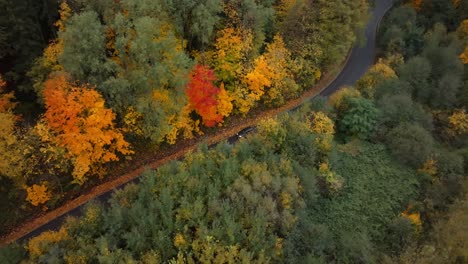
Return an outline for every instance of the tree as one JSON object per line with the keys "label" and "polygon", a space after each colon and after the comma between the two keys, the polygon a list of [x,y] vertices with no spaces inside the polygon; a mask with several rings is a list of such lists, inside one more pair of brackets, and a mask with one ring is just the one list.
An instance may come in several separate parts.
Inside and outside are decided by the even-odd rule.
{"label": "tree", "polygon": [[365,98],[370,99],[374,99],[375,95],[375,87],[384,81],[391,78],[396,78],[396,75],[393,69],[384,63],[380,58],[379,61],[370,68],[357,82],[355,87],[361,94]]}
{"label": "tree", "polygon": [[435,224],[429,236],[422,245],[414,245],[407,248],[405,252],[401,255],[399,260],[403,263],[414,263],[418,264],[429,263],[462,263],[468,261],[468,248],[466,243],[468,231],[465,225],[461,224],[468,221],[468,200],[466,195],[464,197],[454,203],[449,209],[447,216],[438,220]]}
{"label": "tree", "polygon": [[416,124],[403,123],[392,129],[387,135],[386,141],[389,148],[394,157],[402,163],[409,165],[415,168],[420,168],[422,165],[429,157],[432,152],[434,141],[430,133],[420,126]]}
{"label": "tree", "polygon": [[459,56],[459,57],[463,64],[468,64],[468,19],[466,19],[462,21],[456,31],[458,37],[462,44],[463,45],[464,45],[463,51]]}
{"label": "tree", "polygon": [[405,58],[409,58],[418,54],[419,54],[424,44],[423,36],[424,32],[424,28],[418,26],[416,11],[412,8],[407,6],[400,6],[391,11],[386,19],[386,23],[382,25],[382,36],[379,41],[381,46],[389,53],[398,53],[404,55]]}
{"label": "tree", "polygon": [[392,95],[385,97],[378,101],[378,107],[381,112],[380,119],[380,124],[384,126],[388,129],[394,128],[400,124],[405,122],[409,123],[418,124],[425,128],[426,130],[431,131],[432,129],[432,118],[431,114],[425,112],[422,106],[418,103],[413,102],[410,96],[403,94],[398,95]]}
{"label": "tree", "polygon": [[456,110],[448,119],[450,128],[450,133],[454,135],[461,135],[468,134],[468,113],[467,115],[464,109],[460,110]]}
{"label": "tree", "polygon": [[430,105],[435,109],[450,109],[454,107],[458,101],[458,96],[463,84],[462,79],[460,74],[454,73],[447,73],[441,77],[438,81],[436,85],[431,93],[430,100]]}
{"label": "tree", "polygon": [[105,39],[105,33],[103,25],[101,24],[97,13],[92,11],[87,11],[73,15],[67,22],[67,30],[59,32],[59,37],[63,43],[63,51],[59,59],[60,64],[63,65],[64,70],[72,75],[76,79],[84,82],[88,82],[94,84],[99,84],[105,80],[109,73],[109,65],[106,60]]}
{"label": "tree", "polygon": [[[32,85],[35,92],[38,98],[39,102],[43,103],[42,93],[44,84],[48,77],[51,72],[63,70],[63,66],[59,64],[59,59],[63,52],[63,38],[58,38],[58,39],[51,41],[47,47],[43,51],[42,56],[36,58],[32,66],[27,75],[32,81]],[[60,5],[59,14],[59,18],[54,24],[57,28],[60,35],[66,30],[66,24],[69,19],[72,15],[72,10],[64,0]]]}
{"label": "tree", "polygon": [[58,1],[50,0],[31,1],[29,0],[0,0],[0,8],[5,14],[0,17],[0,63],[2,66],[2,73],[7,80],[15,83],[17,89],[21,89],[24,91],[29,91],[30,87],[29,79],[24,75],[30,68],[35,58],[40,55],[44,47],[48,45],[48,40],[52,38],[55,34],[52,25],[57,15],[57,11]]}
{"label": "tree", "polygon": [[221,83],[220,90],[217,97],[218,103],[218,110],[217,108],[218,113],[224,117],[228,117],[232,111],[233,110],[233,106],[232,102],[234,99],[232,95],[225,89],[224,90],[224,85],[225,84]]}
{"label": "tree", "polygon": [[209,61],[215,71],[218,78],[225,83],[227,89],[232,91],[234,87],[234,83],[240,78],[242,77],[244,69],[244,64],[247,59],[248,54],[252,48],[252,34],[248,31],[237,28],[232,28],[228,27],[217,32],[217,38],[215,44],[215,50],[208,54]]}
{"label": "tree", "polygon": [[414,90],[411,84],[404,80],[397,78],[391,78],[393,79],[388,79],[382,82],[375,87],[375,97],[376,101],[380,101],[387,97],[388,96],[397,95],[401,95],[405,96],[406,95],[410,96],[410,98],[414,98],[413,97],[412,95]]}
{"label": "tree", "polygon": [[226,1],[224,5],[224,14],[226,18],[226,23],[229,27],[241,29],[241,32],[250,32],[252,35],[252,40],[251,44],[252,46],[251,53],[249,57],[258,55],[263,45],[265,40],[269,40],[273,38],[274,33],[273,28],[274,18],[273,1],[267,0],[256,1],[252,0],[234,0],[230,1]]}
{"label": "tree", "polygon": [[104,106],[105,103],[101,95],[94,90],[94,87],[80,87],[70,83],[66,76],[62,74],[51,76],[45,84],[44,95],[46,110],[44,118],[48,126],[54,135],[53,141],[58,145],[66,148],[70,157],[74,159],[74,166],[73,175],[77,184],[83,184],[86,180],[86,175],[93,169],[98,169],[100,165],[112,161],[119,160],[117,153],[128,155],[134,153],[130,149],[129,145],[124,139],[119,129],[114,127],[115,114]]}
{"label": "tree", "polygon": [[311,117],[311,129],[313,133],[317,134],[316,142],[318,146],[319,150],[321,150],[323,154],[327,154],[331,151],[332,147],[333,135],[335,133],[335,129],[333,121],[323,112],[312,112]]}
{"label": "tree", "polygon": [[262,99],[266,105],[273,106],[278,106],[283,104],[286,99],[292,98],[298,94],[298,86],[294,81],[290,67],[291,60],[290,57],[290,53],[286,48],[282,39],[280,36],[275,36],[273,43],[267,45],[266,52],[254,61],[254,65],[252,70],[246,74],[244,81],[247,84],[252,96],[256,101]]}
{"label": "tree", "polygon": [[14,179],[15,183],[19,184],[23,181],[20,179],[24,166],[24,159],[23,146],[17,134],[16,122],[18,121],[18,117],[12,112],[17,103],[13,103],[14,97],[13,92],[5,93],[6,83],[0,75],[0,152],[2,156],[0,160],[0,176],[6,176]]}
{"label": "tree", "polygon": [[417,11],[421,10],[421,5],[422,7],[423,0],[411,0],[411,4],[413,8]]}
{"label": "tree", "polygon": [[429,98],[430,94],[430,85],[432,85],[430,81],[431,74],[432,68],[430,61],[423,57],[417,56],[410,59],[404,64],[397,69],[398,75],[402,81],[406,81],[411,85],[412,89],[410,92],[417,101],[421,103],[426,103]]}
{"label": "tree", "polygon": [[[60,60],[65,70],[82,83],[90,83],[95,85],[113,111],[120,117],[116,120],[124,120],[126,116],[138,117],[138,127],[132,127],[140,134],[136,136],[150,140],[152,143],[159,144],[170,138],[172,143],[178,132],[191,135],[192,131],[186,132],[193,125],[187,125],[187,119],[179,114],[188,112],[184,108],[187,103],[185,89],[192,64],[191,60],[184,51],[185,44],[181,36],[177,36],[176,29],[169,16],[168,9],[171,3],[163,1],[94,1],[82,0],[80,4],[81,12],[72,16],[66,24],[66,30],[58,36],[63,39],[64,50]],[[181,3],[190,1],[178,1]]]}
{"label": "tree", "polygon": [[39,258],[49,254],[51,249],[54,245],[63,241],[66,241],[70,239],[70,237],[67,232],[66,228],[62,228],[58,231],[48,231],[41,234],[29,240],[27,247],[30,256],[32,260],[38,261]]}
{"label": "tree", "polygon": [[[458,25],[460,18],[463,18],[463,14],[461,17],[457,15],[456,8],[452,1],[438,0],[432,0],[430,1],[424,1],[419,12],[420,16],[420,23],[424,25],[427,29],[431,27],[437,23],[441,23],[450,27],[450,30],[454,30],[457,25]],[[459,6],[459,8],[463,8],[463,6]],[[466,3],[464,3],[464,4],[466,8]]]}
{"label": "tree", "polygon": [[32,204],[34,206],[38,206],[45,203],[51,199],[52,195],[50,191],[49,189],[48,191],[47,183],[43,183],[39,185],[35,184],[31,186],[26,188],[27,194],[26,200]]}
{"label": "tree", "polygon": [[352,87],[343,87],[329,97],[328,103],[334,108],[338,115],[342,115],[349,107],[347,104],[349,98],[360,98],[361,96],[360,92],[356,89]]}
{"label": "tree", "polygon": [[197,63],[190,76],[190,80],[187,86],[187,95],[191,106],[202,118],[204,125],[208,127],[212,127],[218,123],[222,122],[223,116],[218,113],[218,104],[217,97],[221,90],[212,83],[216,80],[213,70],[205,66],[199,65]]}
{"label": "tree", "polygon": [[343,58],[349,48],[356,38],[355,33],[361,27],[362,27],[367,16],[367,3],[360,1],[328,1],[321,0],[313,2],[305,1],[296,1],[296,5],[291,8],[296,12],[290,12],[290,16],[286,18],[281,32],[284,37],[287,44],[288,48],[294,52],[294,58],[297,55],[311,61],[313,66],[317,69],[323,69]]}
{"label": "tree", "polygon": [[346,134],[351,136],[355,136],[361,139],[367,139],[374,130],[376,128],[377,120],[379,113],[378,109],[374,106],[373,102],[367,99],[361,98],[349,98],[345,103],[349,105],[349,109],[346,110],[342,117],[339,121],[339,126],[340,130]]}
{"label": "tree", "polygon": [[178,34],[184,39],[188,41],[188,50],[201,49],[203,50],[210,41],[214,30],[220,19],[219,13],[222,11],[222,1],[214,0],[192,1],[194,0],[164,0],[167,10],[167,12],[170,16],[176,28]]}

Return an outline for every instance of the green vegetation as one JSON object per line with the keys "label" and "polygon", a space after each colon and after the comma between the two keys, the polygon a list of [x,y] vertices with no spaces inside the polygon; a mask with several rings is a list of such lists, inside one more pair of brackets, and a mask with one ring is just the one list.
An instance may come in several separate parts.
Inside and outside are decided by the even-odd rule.
{"label": "green vegetation", "polygon": [[[353,141],[347,144],[337,146],[338,152],[333,162],[336,173],[343,176],[345,184],[339,195],[331,198],[326,196],[314,196],[306,198],[306,206],[299,214],[299,220],[287,241],[286,254],[289,263],[309,263],[313,261],[327,263],[357,263],[361,262],[370,263],[376,262],[379,250],[385,249],[388,243],[392,243],[388,236],[388,231],[393,223],[408,201],[415,197],[418,188],[418,180],[415,174],[409,169],[400,165],[394,161],[382,145],[376,145],[365,142]],[[415,231],[410,227],[409,233]]]}
{"label": "green vegetation", "polygon": [[[284,115],[278,119],[268,119],[259,124],[259,132],[233,146],[223,143],[211,149],[201,145],[199,150],[186,156],[183,161],[175,161],[154,171],[147,172],[138,185],[132,184],[115,193],[107,206],[90,204],[81,219],[69,219],[59,232],[44,234],[29,241],[27,248],[30,262],[50,262],[56,260],[93,262],[97,261],[138,260],[144,263],[146,259],[164,262],[171,260],[181,264],[187,261],[203,262],[244,261],[260,263],[267,262],[301,261],[305,256],[320,256],[331,261],[356,261],[364,255],[371,259],[375,258],[374,248],[382,247],[385,236],[385,229],[417,193],[417,176],[409,169],[403,167],[391,159],[384,146],[361,142],[354,142],[335,147],[336,153],[325,153],[318,149],[320,134],[313,130],[319,119],[315,117],[315,123],[307,124],[301,121],[317,112],[304,110],[294,116]],[[331,192],[326,185],[327,178],[323,176],[325,172],[336,174],[344,181],[342,187]],[[301,238],[304,234],[316,234],[320,237],[325,236],[329,241],[325,244],[314,235]],[[348,242],[356,239],[360,242],[356,244]],[[331,166],[324,169],[325,161]]]}
{"label": "green vegetation", "polygon": [[0,137],[0,152],[7,157],[0,167],[1,195],[6,199],[0,203],[0,210],[9,212],[0,217],[0,235],[5,233],[24,218],[56,207],[66,198],[71,198],[83,190],[98,183],[117,167],[122,167],[135,153],[139,160],[143,153],[156,152],[178,142],[200,136],[236,118],[248,116],[252,110],[278,107],[299,96],[322,78],[323,74],[342,62],[367,18],[368,3],[360,0],[310,1],[269,0],[203,1],[181,0],[171,1],[103,0],[57,1],[1,0],[0,5],[9,14],[0,18],[0,112],[5,128]]}
{"label": "green vegetation", "polygon": [[[138,184],[131,184],[113,194],[108,204],[90,203],[80,218],[69,218],[59,231],[45,232],[21,245],[12,244],[0,250],[0,262],[43,263],[405,263],[464,263],[468,261],[466,242],[468,152],[467,76],[468,14],[461,11],[467,1],[412,0],[395,7],[383,22],[381,30],[381,59],[352,87],[346,87],[327,100],[318,97],[295,112],[260,121],[256,131],[233,145],[223,142],[214,147],[203,146],[183,158],[145,173]],[[346,7],[365,8],[354,1],[280,1],[274,4],[267,1],[230,1],[222,6],[208,0],[202,17],[202,5],[181,1],[127,5],[131,1],[123,1],[117,6],[110,0],[97,3],[82,1],[82,10],[70,17],[63,5],[61,15],[69,27],[60,29],[58,45],[66,45],[55,66],[69,70],[69,76],[59,72],[44,79],[43,99],[47,109],[43,119],[30,134],[41,139],[43,151],[48,157],[43,173],[71,169],[86,179],[85,169],[92,171],[105,167],[103,161],[131,151],[122,136],[128,135],[154,143],[169,142],[170,136],[162,136],[171,128],[157,126],[160,121],[184,108],[185,100],[193,104],[183,112],[191,117],[166,124],[183,127],[215,124],[231,113],[246,114],[256,104],[277,105],[295,95],[299,85],[314,82],[329,63],[338,59],[347,46],[335,45],[332,54],[320,54],[321,41],[331,41],[330,31],[340,33],[328,8],[337,8],[337,16],[349,16],[351,29],[356,24],[355,15],[342,13]],[[27,149],[15,133],[12,93],[3,93],[0,110],[7,120],[2,135],[10,144],[0,144],[10,162],[0,163],[5,173],[21,158],[11,149]],[[51,201],[50,185],[42,181],[20,180],[21,176],[9,175],[1,179],[7,184],[36,183],[26,189],[30,203],[43,204]],[[101,118],[99,130],[92,130],[103,139],[120,144],[95,144],[86,132],[79,135],[92,146],[83,153],[78,151],[67,131],[85,130]],[[176,102],[171,97],[182,94],[175,78],[182,72],[189,73],[187,97]],[[84,43],[67,43],[81,30],[84,42],[97,45],[75,57]],[[275,34],[287,28],[312,33],[297,38],[284,32],[283,38]],[[114,93],[125,98],[127,93],[135,95],[135,101],[120,102]],[[163,103],[161,109],[145,100],[149,95]],[[52,104],[73,98],[65,110]],[[76,153],[74,161],[63,164],[57,161]],[[152,15],[154,10],[162,12],[167,24]],[[207,32],[196,27],[203,16]],[[304,10],[314,11],[321,20],[308,16]],[[247,5],[250,19],[240,19]],[[164,75],[158,63],[173,71]],[[91,84],[69,82],[74,78],[85,80]],[[214,107],[216,98],[223,98],[220,108]],[[96,46],[112,45],[105,53]],[[314,31],[322,38],[308,40]],[[72,117],[61,124],[62,113]],[[54,134],[59,140],[70,144],[54,144]],[[181,3],[190,8],[175,12]],[[104,40],[96,32],[107,32]],[[156,137],[148,140],[148,130]],[[173,58],[163,62],[159,56]],[[209,65],[199,65],[202,58]],[[343,41],[352,41],[349,34]]]}

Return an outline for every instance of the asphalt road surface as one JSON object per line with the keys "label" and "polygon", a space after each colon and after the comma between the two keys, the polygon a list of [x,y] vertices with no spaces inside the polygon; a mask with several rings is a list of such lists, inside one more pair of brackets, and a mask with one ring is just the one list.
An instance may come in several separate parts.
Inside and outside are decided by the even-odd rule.
{"label": "asphalt road surface", "polygon": [[[364,45],[358,43],[352,50],[347,62],[342,71],[332,83],[319,94],[322,96],[328,96],[335,92],[344,85],[353,85],[367,70],[373,63],[376,51],[376,42],[375,44],[378,24],[386,12],[392,5],[394,0],[376,0],[374,9],[371,12],[371,18],[365,30],[366,39]],[[21,243],[46,231],[53,230],[58,230],[68,216],[80,216],[82,209],[85,205],[82,205],[38,228],[19,239],[17,242]],[[95,199],[104,203],[108,200],[114,190],[110,190]],[[136,183],[140,180],[137,178],[128,183]],[[122,186],[118,188],[123,188]]]}
{"label": "asphalt road surface", "polygon": [[374,9],[372,11],[370,20],[365,30],[365,43],[357,43],[355,47],[352,50],[349,58],[344,68],[334,81],[319,94],[322,96],[329,96],[345,85],[354,85],[357,80],[361,77],[374,62],[376,50],[376,42],[377,28],[382,18],[392,5],[394,0],[376,0]]}

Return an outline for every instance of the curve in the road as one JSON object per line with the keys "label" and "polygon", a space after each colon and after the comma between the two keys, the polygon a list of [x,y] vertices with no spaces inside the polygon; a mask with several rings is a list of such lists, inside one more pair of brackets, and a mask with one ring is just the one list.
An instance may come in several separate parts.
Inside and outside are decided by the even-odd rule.
{"label": "curve in the road", "polygon": [[[347,61],[342,70],[333,81],[320,92],[320,96],[329,96],[345,85],[353,85],[367,70],[373,63],[376,51],[376,37],[377,31],[380,21],[393,4],[394,0],[376,0],[375,5],[371,13],[371,18],[365,30],[366,41],[365,41],[364,45],[358,44],[352,49]],[[36,236],[45,231],[58,229],[68,216],[79,216],[85,204],[83,204],[75,208],[22,236],[16,241],[20,243],[26,241],[31,238]],[[111,194],[116,189],[111,189],[94,198],[103,202],[107,201]],[[134,183],[139,181],[138,177],[117,187],[120,188],[129,183]]]}
{"label": "curve in the road", "polygon": [[363,75],[374,62],[376,50],[376,40],[377,30],[381,20],[389,9],[392,7],[394,0],[377,0],[371,14],[371,18],[365,30],[365,35],[366,39],[364,45],[356,44],[352,50],[348,60],[343,69],[332,83],[323,90],[320,94],[322,96],[329,96],[344,86],[349,85],[354,85],[357,80]]}

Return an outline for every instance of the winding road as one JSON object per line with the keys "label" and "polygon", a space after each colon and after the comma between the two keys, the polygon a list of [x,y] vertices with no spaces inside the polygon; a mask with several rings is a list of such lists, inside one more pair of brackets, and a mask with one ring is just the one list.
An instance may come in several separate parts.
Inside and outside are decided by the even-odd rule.
{"label": "winding road", "polygon": [[357,80],[362,76],[373,63],[376,55],[376,40],[377,30],[381,20],[393,4],[393,0],[375,0],[375,6],[371,14],[371,18],[365,30],[365,37],[366,37],[364,45],[360,45],[359,43],[353,48],[346,64],[335,80],[322,91],[319,95],[325,96],[329,96],[345,85],[354,85]]}
{"label": "winding road", "polygon": [[[367,70],[374,62],[376,51],[376,39],[377,29],[382,18],[392,5],[394,0],[375,0],[375,5],[371,12],[371,18],[365,30],[365,43],[358,44],[352,49],[342,70],[335,79],[322,90],[319,95],[324,96],[328,96],[334,93],[341,87],[345,85],[353,85]],[[75,207],[59,208],[61,211],[60,216],[50,220],[36,221],[31,227],[22,229],[8,236],[2,241],[0,241],[0,246],[14,241],[23,242],[48,230],[57,230],[68,216],[79,216],[83,207],[88,200],[96,199],[106,202],[115,188],[112,189],[99,191],[96,195],[87,197]],[[135,177],[125,181],[123,179],[117,188],[121,188],[131,182],[138,182],[139,178]],[[132,174],[141,174],[145,169],[144,167],[132,172]],[[171,155],[168,159],[180,158],[180,155]]]}

